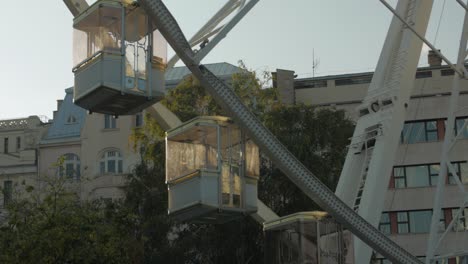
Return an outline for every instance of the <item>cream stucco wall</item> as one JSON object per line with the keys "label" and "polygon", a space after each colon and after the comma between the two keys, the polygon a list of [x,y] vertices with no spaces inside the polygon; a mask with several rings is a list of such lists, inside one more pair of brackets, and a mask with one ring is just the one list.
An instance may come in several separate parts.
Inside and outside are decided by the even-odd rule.
{"label": "cream stucco wall", "polygon": [[[36,145],[47,130],[48,125],[43,123],[37,116],[29,116],[31,117],[8,120],[0,120],[0,187],[3,188],[6,181],[11,181],[16,195],[24,195],[22,191],[26,185],[37,186],[37,152]],[[0,210],[4,205],[4,195],[0,193]],[[5,138],[8,138],[8,152],[5,151]],[[20,148],[17,147],[17,138],[20,138]]]}
{"label": "cream stucco wall", "polygon": [[[101,197],[108,198],[121,198],[123,194],[120,188],[125,185],[125,175],[131,173],[133,168],[138,161],[138,155],[133,152],[132,145],[129,138],[135,125],[135,116],[120,116],[116,121],[116,129],[104,129],[104,115],[100,114],[87,115],[85,123],[81,132],[81,151],[82,183],[82,196],[87,197],[92,199]],[[123,158],[123,174],[107,174],[101,175],[100,171],[99,162],[103,153],[110,150],[119,150]]]}

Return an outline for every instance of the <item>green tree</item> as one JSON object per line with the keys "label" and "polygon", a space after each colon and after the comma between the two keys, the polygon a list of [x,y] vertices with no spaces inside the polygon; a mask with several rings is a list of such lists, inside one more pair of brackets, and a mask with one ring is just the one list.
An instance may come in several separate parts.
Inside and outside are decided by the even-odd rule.
{"label": "green tree", "polygon": [[[344,111],[323,108],[319,109],[311,106],[301,104],[292,106],[280,106],[264,114],[264,124],[301,162],[333,191],[336,187],[347,150],[347,145],[354,129],[354,123],[346,118]],[[270,162],[267,157],[263,156],[259,189],[259,198],[281,216],[300,211],[320,210],[320,208],[295,185],[277,168]]]}
{"label": "green tree", "polygon": [[8,215],[6,221],[1,224],[0,231],[0,263],[131,263],[132,257],[128,249],[132,245],[123,231],[128,226],[126,216],[119,215],[113,207],[105,208],[103,201],[84,202],[79,200],[69,181],[63,178],[44,178],[41,190],[35,190],[31,186],[17,185],[16,194],[7,207]]}

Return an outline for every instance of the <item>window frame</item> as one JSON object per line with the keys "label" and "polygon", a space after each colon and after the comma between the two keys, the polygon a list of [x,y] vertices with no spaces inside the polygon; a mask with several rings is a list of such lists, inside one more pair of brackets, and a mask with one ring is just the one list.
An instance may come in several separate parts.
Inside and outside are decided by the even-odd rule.
{"label": "window frame", "polygon": [[[422,143],[435,142],[440,140],[439,137],[439,132],[438,121],[441,120],[446,120],[444,119],[427,119],[429,120],[424,120],[408,121],[404,123],[401,133],[400,138],[400,143],[403,144],[409,144]],[[404,137],[407,133],[403,133],[405,132],[405,127],[409,126],[413,126],[414,124],[420,124],[422,125],[423,133],[422,132],[424,139],[422,140],[417,140],[411,141],[409,140],[412,132],[413,127],[411,127],[411,129],[407,132],[409,133],[407,137]],[[436,139],[433,139],[429,140],[429,135],[435,132]],[[428,124],[432,122],[436,123],[435,124],[435,128],[430,128]]]}
{"label": "window frame", "polygon": [[4,153],[7,154],[9,153],[9,139],[10,138],[6,137],[4,139]]}
{"label": "window frame", "polygon": [[18,152],[20,151],[21,147],[21,138],[22,137],[18,136],[16,138],[16,148]]}
{"label": "window frame", "polygon": [[[394,166],[392,175],[394,184],[388,188],[393,189],[418,188],[423,188],[437,186],[438,178],[440,170],[440,163],[430,163],[428,164],[418,164],[398,166]],[[426,174],[428,185],[418,186],[408,186],[408,168],[415,167],[419,167],[421,166],[426,167]],[[452,161],[451,163],[454,165],[457,171],[457,175],[460,180],[463,184],[468,184],[468,162],[464,161]],[[446,173],[444,184],[448,185],[452,185],[456,184],[456,183],[451,172],[447,168],[447,175]],[[466,169],[462,170],[462,166],[467,166]],[[435,167],[439,168],[436,171]],[[403,185],[400,184],[403,183]]]}
{"label": "window frame", "polygon": [[143,112],[138,112],[140,113],[135,114],[135,122],[134,124],[136,128],[140,128],[141,127],[144,125],[144,117]]}
{"label": "window frame", "polygon": [[[406,179],[406,171],[405,166],[395,166],[394,168],[393,166],[393,171],[394,185],[394,189],[402,189],[407,188]],[[403,175],[399,175],[398,173],[398,177],[395,169],[396,169],[401,169]],[[403,187],[398,187],[396,186],[400,186],[396,183],[401,181],[399,180],[403,180]]]}
{"label": "window frame", "polygon": [[13,182],[10,180],[5,180],[3,183],[3,206],[7,206],[12,200],[13,196]]}
{"label": "window frame", "polygon": [[117,127],[117,118],[114,116],[108,114],[104,114],[104,129],[116,129]]}
{"label": "window frame", "polygon": [[[381,217],[379,224],[379,230],[386,235],[390,235],[392,233],[391,226],[391,220],[390,213],[388,212],[382,212]],[[385,215],[386,215],[388,219],[388,222],[383,222],[384,216]],[[384,227],[388,227],[388,231],[385,229],[382,228]]]}
{"label": "window frame", "polygon": [[[400,211],[396,212],[396,221],[397,229],[396,227],[397,233],[398,234],[409,234],[411,233],[410,228],[410,220],[408,211]],[[405,226],[406,226],[406,232],[401,232],[400,229],[400,225]],[[400,220],[399,215],[401,214],[406,216],[406,220]]]}
{"label": "window frame", "polygon": [[[80,180],[81,178],[81,161],[79,155],[72,153],[67,153],[61,156],[63,160],[58,172],[59,176],[62,177],[66,177],[67,179],[76,180]],[[70,165],[71,167],[71,172],[70,169]]]}
{"label": "window frame", "polygon": [[110,149],[102,152],[99,156],[99,174],[102,175],[112,174],[116,175],[119,174],[123,174],[123,157],[120,151],[121,150],[114,149]]}

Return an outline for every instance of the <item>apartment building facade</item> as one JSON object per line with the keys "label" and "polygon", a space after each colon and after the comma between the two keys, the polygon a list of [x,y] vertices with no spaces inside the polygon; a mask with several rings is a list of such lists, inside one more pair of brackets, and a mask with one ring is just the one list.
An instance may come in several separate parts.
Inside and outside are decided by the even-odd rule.
{"label": "apartment building facade", "polygon": [[[144,112],[129,116],[121,116],[117,117],[95,113],[91,114],[73,103],[73,88],[67,88],[63,99],[57,100],[57,107],[52,120],[41,120],[36,115],[26,118],[7,120],[0,120],[0,186],[3,191],[0,195],[0,214],[5,213],[4,206],[13,198],[15,185],[29,185],[40,189],[46,187],[45,179],[52,177],[64,177],[67,181],[68,186],[78,193],[81,199],[117,199],[122,198],[124,194],[122,188],[126,183],[127,175],[131,174],[135,165],[139,162],[139,154],[133,150],[133,143],[129,139],[134,129],[143,125]],[[215,63],[206,66],[224,81],[229,82],[233,74],[240,72],[240,68],[227,63]],[[176,67],[166,72],[166,89],[172,89],[190,73],[186,67]]]}
{"label": "apartment building facade", "polygon": [[30,116],[25,118],[21,118],[4,120],[0,120],[0,189],[3,191],[0,194],[0,220],[4,217],[2,209],[13,199],[20,187],[29,185],[33,186],[37,186],[37,157],[38,153],[37,148],[38,143],[48,129],[48,123],[36,116]]}
{"label": "apartment building facade", "polygon": [[[419,68],[417,72],[410,102],[407,107],[406,119],[399,146],[393,162],[394,166],[390,182],[381,184],[388,184],[384,212],[381,217],[380,230],[389,235],[392,239],[418,257],[424,259],[430,228],[433,204],[439,170],[439,165],[449,105],[450,92],[455,71],[441,64],[441,60],[430,58],[431,66]],[[372,72],[327,76],[312,78],[295,79],[293,85],[277,83],[284,101],[292,101],[320,107],[326,107],[345,110],[348,116],[355,121],[358,117],[357,108],[364,97],[372,78]],[[445,191],[439,230],[444,231],[457,212],[464,199],[456,185],[454,176],[449,173],[445,180]],[[468,211],[466,208],[461,217],[441,244],[438,255],[465,249],[468,244],[468,233],[463,231],[468,230]],[[450,158],[459,174],[462,183],[468,184],[468,131],[465,127],[461,138],[452,150]],[[468,116],[468,81],[462,81],[461,91],[456,117],[457,130],[461,129]],[[378,257],[376,263],[391,263],[386,260]],[[451,258],[448,263],[458,263],[456,258]],[[294,74],[289,72],[290,77]]]}

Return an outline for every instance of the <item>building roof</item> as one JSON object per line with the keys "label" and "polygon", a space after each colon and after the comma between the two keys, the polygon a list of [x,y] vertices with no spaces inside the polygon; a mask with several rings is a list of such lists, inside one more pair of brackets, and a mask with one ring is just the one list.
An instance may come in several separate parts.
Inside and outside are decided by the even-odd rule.
{"label": "building roof", "polygon": [[[222,79],[230,78],[233,74],[238,73],[242,70],[238,67],[233,65],[225,62],[220,63],[206,64],[205,66],[218,77]],[[176,86],[183,78],[191,73],[189,69],[184,66],[179,67],[175,67],[167,71],[165,75],[166,84],[166,88],[171,88]]]}
{"label": "building roof", "polygon": [[[342,74],[334,75],[330,75],[314,77],[303,78],[299,78],[294,80],[294,89],[312,88],[327,87],[327,80],[333,80],[338,81],[337,86],[342,85],[356,84],[363,83],[370,83],[372,79],[374,72],[362,72],[358,73]],[[436,70],[440,69],[444,71],[454,71],[447,65],[442,65],[438,66],[417,67],[416,78],[425,78],[430,76],[425,74],[432,70]]]}
{"label": "building roof", "polygon": [[80,135],[81,129],[84,124],[85,119],[86,115],[86,110],[78,106],[73,103],[73,88],[69,88],[65,90],[66,94],[64,99],[59,108],[52,124],[43,140],[43,143],[48,143],[48,141],[55,141],[58,139],[67,139],[73,137],[79,137]]}

